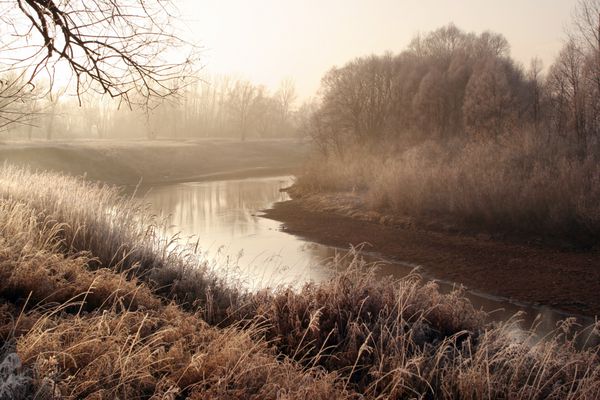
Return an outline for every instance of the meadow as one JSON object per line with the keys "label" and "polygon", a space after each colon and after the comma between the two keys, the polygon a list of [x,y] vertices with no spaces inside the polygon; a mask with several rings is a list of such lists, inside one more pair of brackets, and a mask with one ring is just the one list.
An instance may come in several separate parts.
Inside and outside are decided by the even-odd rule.
{"label": "meadow", "polygon": [[244,141],[228,138],[199,138],[184,140],[160,139],[151,140],[141,139],[126,139],[88,140],[79,138],[68,140],[0,140],[0,159],[12,165],[22,166],[41,171],[54,171],[77,176],[85,175],[88,179],[128,186],[159,184],[222,178],[241,177],[287,173],[301,165],[309,147],[304,141],[287,138],[281,139],[251,139]]}

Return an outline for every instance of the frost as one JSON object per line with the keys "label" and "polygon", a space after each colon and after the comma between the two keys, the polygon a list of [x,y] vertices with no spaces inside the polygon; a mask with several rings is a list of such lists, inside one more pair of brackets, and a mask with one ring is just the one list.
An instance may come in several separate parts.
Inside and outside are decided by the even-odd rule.
{"label": "frost", "polygon": [[21,360],[17,354],[13,352],[8,352],[4,354],[0,354],[0,359],[3,359],[0,363],[0,400],[13,400],[25,399],[29,391],[31,380],[22,370],[22,365]]}

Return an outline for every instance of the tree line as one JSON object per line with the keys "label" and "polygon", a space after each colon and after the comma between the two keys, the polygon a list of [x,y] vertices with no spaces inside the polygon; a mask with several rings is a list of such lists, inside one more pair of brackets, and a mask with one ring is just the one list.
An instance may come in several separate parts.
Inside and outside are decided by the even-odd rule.
{"label": "tree line", "polygon": [[[276,90],[270,92],[264,85],[257,85],[245,79],[222,75],[206,75],[184,88],[176,97],[164,98],[150,109],[134,109],[120,105],[98,94],[89,94],[82,99],[69,94],[66,89],[47,90],[47,86],[41,85],[26,92],[21,89],[20,96],[6,97],[12,101],[5,104],[3,110],[20,116],[20,120],[7,125],[3,136],[22,139],[86,138],[90,139],[149,138],[187,139],[209,137],[224,137],[242,139],[255,138],[293,137],[298,135],[300,122],[307,106],[299,106],[294,82],[290,79],[284,79]],[[25,92],[28,98],[24,102]]]}
{"label": "tree line", "polygon": [[0,3],[0,132],[3,137],[28,138],[132,138],[137,137],[158,138],[235,137],[241,138],[290,136],[296,133],[300,112],[306,108],[296,108],[296,93],[292,80],[284,80],[274,92],[241,78],[208,76],[200,74],[198,47],[180,37],[177,20],[180,15],[175,4],[169,0],[114,0],[66,1],[12,0]]}
{"label": "tree line", "polygon": [[465,32],[451,24],[413,39],[407,49],[398,54],[389,53],[356,58],[341,67],[332,68],[323,78],[318,106],[304,124],[304,129],[312,138],[322,152],[342,154],[352,143],[364,146],[403,140],[447,140],[456,138],[502,140],[524,130],[566,137],[581,156],[585,155],[590,148],[598,145],[600,123],[600,0],[579,1],[575,14],[574,28],[553,64],[543,73],[542,63],[535,57],[526,69],[511,58],[509,43],[502,35],[490,32],[478,34]]}

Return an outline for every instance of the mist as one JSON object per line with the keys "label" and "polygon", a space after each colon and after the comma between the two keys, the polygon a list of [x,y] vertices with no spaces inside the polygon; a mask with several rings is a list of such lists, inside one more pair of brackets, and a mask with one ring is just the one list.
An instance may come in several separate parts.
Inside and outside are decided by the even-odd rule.
{"label": "mist", "polygon": [[16,0],[0,4],[0,399],[236,399],[600,399],[600,95],[600,0],[503,2],[459,1],[330,1],[326,2],[110,0],[74,1]]}

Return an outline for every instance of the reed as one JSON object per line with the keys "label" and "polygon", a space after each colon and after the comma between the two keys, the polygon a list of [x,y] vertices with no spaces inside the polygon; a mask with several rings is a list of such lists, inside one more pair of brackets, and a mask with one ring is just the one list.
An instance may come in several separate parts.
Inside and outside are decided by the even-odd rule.
{"label": "reed", "polygon": [[407,216],[416,220],[447,219],[460,226],[471,226],[493,232],[516,232],[534,236],[563,239],[584,247],[594,246],[600,236],[600,171],[598,167],[598,152],[591,148],[582,159],[568,142],[559,138],[522,132],[505,140],[474,141],[462,140],[442,142],[430,141],[401,146],[393,150],[372,152],[365,148],[349,147],[344,154],[317,157],[308,163],[294,190],[297,195],[331,192],[352,192],[361,198],[366,207],[393,215]]}
{"label": "reed", "polygon": [[206,398],[368,398],[478,399],[485,398],[535,399],[595,399],[600,397],[599,323],[582,332],[571,320],[563,321],[549,337],[538,338],[535,329],[521,330],[518,317],[503,323],[489,323],[484,313],[474,308],[459,289],[443,295],[433,282],[424,282],[416,273],[401,279],[376,280],[374,267],[365,263],[356,250],[332,260],[331,268],[351,265],[323,284],[309,283],[297,291],[285,286],[251,293],[241,292],[197,260],[192,249],[160,238],[158,219],[132,198],[124,198],[116,189],[54,174],[34,173],[5,166],[0,172],[2,184],[0,203],[0,333],[3,348],[0,352],[0,398],[145,398],[149,399]]}

